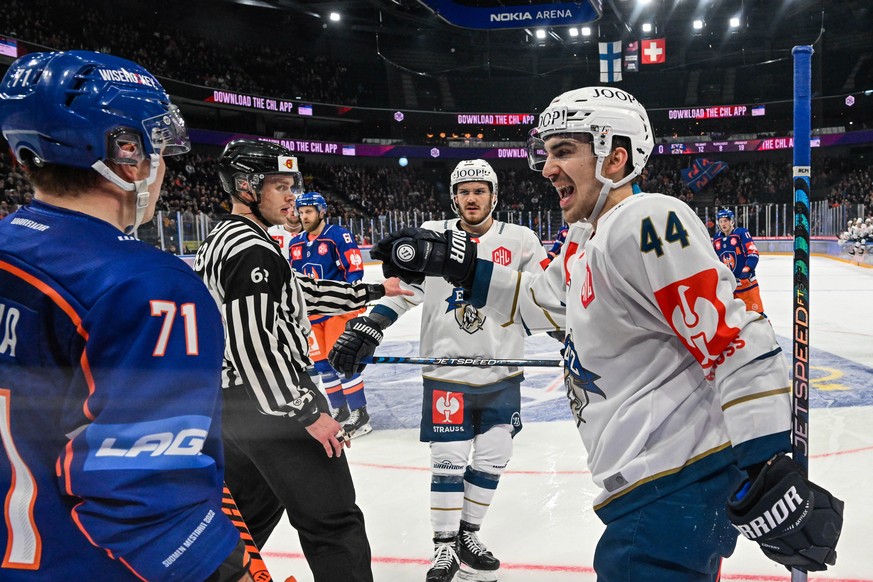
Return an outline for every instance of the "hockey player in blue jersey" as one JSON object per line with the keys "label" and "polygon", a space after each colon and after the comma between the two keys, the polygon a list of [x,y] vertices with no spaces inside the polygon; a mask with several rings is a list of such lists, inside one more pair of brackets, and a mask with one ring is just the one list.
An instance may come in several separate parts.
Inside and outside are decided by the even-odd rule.
{"label": "hockey player in blue jersey", "polygon": [[563,226],[559,231],[555,238],[552,246],[547,253],[549,261],[553,260],[560,253],[561,249],[565,242],[568,230],[568,226]]}
{"label": "hockey player in blue jersey", "polygon": [[[326,222],[327,202],[319,192],[308,192],[297,197],[295,203],[296,212],[304,230],[289,242],[289,252],[292,268],[296,271],[312,278],[351,282],[363,279],[364,269],[363,260],[359,249],[351,233],[341,226]],[[345,314],[329,316],[321,315],[309,315],[312,331],[310,337],[310,356],[321,379],[335,418],[351,438],[362,436],[372,431],[367,410],[363,379],[359,373],[347,378],[341,378],[329,363],[327,356],[336,341],[344,331],[346,323],[365,310],[361,309]]]}
{"label": "hockey player in blue jersey", "polygon": [[726,209],[717,211],[717,222],[718,230],[713,238],[712,243],[715,251],[719,258],[734,274],[737,286],[734,295],[745,303],[748,310],[763,314],[764,310],[760,295],[755,269],[759,261],[759,254],[753,239],[746,228],[735,227],[735,217],[733,211]]}
{"label": "hockey player in blue jersey", "polygon": [[[245,554],[238,531],[221,510],[223,460],[221,438],[220,374],[223,349],[222,322],[214,301],[194,272],[180,260],[134,238],[138,226],[152,219],[165,171],[164,157],[185,153],[190,149],[184,121],[155,77],[134,62],[88,51],[28,54],[13,63],[0,84],[0,129],[35,189],[34,201],[0,223],[0,453],[0,493],[6,498],[5,523],[0,524],[0,547],[5,548],[0,577],[5,582],[76,580],[137,581],[252,581],[244,566]],[[75,241],[76,253],[56,252]]]}

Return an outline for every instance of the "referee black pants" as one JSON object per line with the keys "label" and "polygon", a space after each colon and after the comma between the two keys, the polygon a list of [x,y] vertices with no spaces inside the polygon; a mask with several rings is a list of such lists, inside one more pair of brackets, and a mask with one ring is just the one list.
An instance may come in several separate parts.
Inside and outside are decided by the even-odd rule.
{"label": "referee black pants", "polygon": [[233,496],[258,548],[262,547],[286,510],[292,526],[297,530],[302,548],[316,582],[372,582],[370,546],[366,534],[363,514],[355,502],[355,491],[345,454],[338,458],[328,458],[322,445],[312,438],[298,422],[288,418],[261,414],[244,387],[224,389],[223,434],[225,458],[225,481]]}

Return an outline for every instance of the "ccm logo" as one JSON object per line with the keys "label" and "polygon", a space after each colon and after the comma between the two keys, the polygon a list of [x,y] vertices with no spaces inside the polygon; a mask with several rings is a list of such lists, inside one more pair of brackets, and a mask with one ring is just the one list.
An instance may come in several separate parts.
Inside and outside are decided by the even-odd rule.
{"label": "ccm logo", "polygon": [[[769,533],[780,525],[802,506],[804,515],[810,502],[804,500],[793,485],[782,497],[760,516],[754,519],[747,524],[737,525],[735,526],[746,538],[754,540]],[[798,520],[799,523],[802,519],[802,514]]]}
{"label": "ccm logo", "polygon": [[95,454],[96,457],[136,457],[141,454],[147,454],[152,457],[164,455],[187,456],[192,456],[200,454],[205,440],[208,434],[206,430],[193,428],[183,430],[176,434],[169,432],[154,433],[141,437],[128,448],[124,446],[116,446],[116,438],[108,438],[104,439],[99,449]]}

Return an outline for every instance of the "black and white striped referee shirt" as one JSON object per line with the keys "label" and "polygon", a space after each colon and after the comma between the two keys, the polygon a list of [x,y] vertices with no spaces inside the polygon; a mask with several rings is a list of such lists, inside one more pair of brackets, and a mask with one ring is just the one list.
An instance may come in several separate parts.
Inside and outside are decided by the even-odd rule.
{"label": "black and white striped referee shirt", "polygon": [[197,252],[194,269],[202,278],[222,312],[225,329],[225,347],[222,380],[222,388],[245,386],[251,391],[263,413],[295,417],[306,426],[317,419],[316,395],[301,380],[312,363],[309,357],[308,338],[310,331],[309,314],[335,315],[363,307],[368,301],[381,297],[385,290],[381,285],[312,279],[294,272],[274,241],[263,228],[242,216],[232,215],[217,224]]}

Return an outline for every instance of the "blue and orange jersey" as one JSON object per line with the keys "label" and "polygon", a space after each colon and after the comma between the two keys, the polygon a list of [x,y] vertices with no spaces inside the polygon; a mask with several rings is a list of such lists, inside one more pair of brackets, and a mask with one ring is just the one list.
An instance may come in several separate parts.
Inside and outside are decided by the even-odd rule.
{"label": "blue and orange jersey", "polygon": [[554,242],[552,246],[547,253],[548,258],[550,261],[559,254],[562,247],[566,239],[568,231],[569,226],[563,226],[557,234],[555,238]]}
{"label": "blue and orange jersey", "polygon": [[[290,263],[294,270],[311,278],[351,282],[357,281],[363,278],[364,270],[363,258],[353,237],[349,231],[337,225],[327,224],[319,235],[313,237],[305,231],[294,237],[289,244]],[[313,322],[323,321],[327,317],[321,316],[313,316],[309,318]]]}
{"label": "blue and orange jersey", "polygon": [[731,269],[737,279],[754,279],[756,266],[759,260],[759,254],[754,241],[746,228],[735,228],[728,235],[718,231],[712,241],[714,249],[721,261]]}
{"label": "blue and orange jersey", "polygon": [[[220,370],[224,345],[221,317],[215,303],[192,269],[179,259],[142,242],[97,218],[36,201],[0,222],[0,441],[0,488],[7,501],[5,524],[0,523],[0,546],[7,549],[0,571],[3,582],[46,580],[202,580],[209,576],[237,544],[240,535],[221,509],[223,469],[221,434]],[[75,256],[54,251],[75,240]]]}

